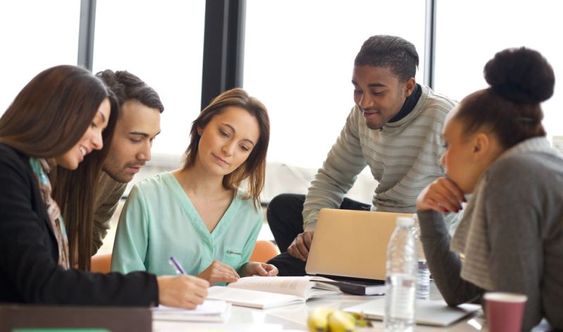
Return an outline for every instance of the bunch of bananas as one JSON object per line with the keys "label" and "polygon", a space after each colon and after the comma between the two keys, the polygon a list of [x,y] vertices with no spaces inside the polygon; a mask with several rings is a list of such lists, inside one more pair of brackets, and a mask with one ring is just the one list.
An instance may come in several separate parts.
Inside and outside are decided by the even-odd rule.
{"label": "bunch of bananas", "polygon": [[311,332],[348,332],[355,331],[357,327],[363,327],[370,326],[369,322],[365,320],[361,314],[350,313],[337,309],[326,307],[318,307],[313,309],[309,312],[307,322],[308,330]]}

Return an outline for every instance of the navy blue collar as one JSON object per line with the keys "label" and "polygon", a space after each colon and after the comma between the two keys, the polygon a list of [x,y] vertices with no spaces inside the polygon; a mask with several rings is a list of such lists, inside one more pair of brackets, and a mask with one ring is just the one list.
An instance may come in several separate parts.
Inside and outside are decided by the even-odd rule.
{"label": "navy blue collar", "polygon": [[411,95],[407,97],[401,109],[393,118],[389,120],[389,124],[390,123],[396,122],[406,117],[413,110],[417,103],[422,93],[422,89],[420,85],[417,83],[414,90],[411,94]]}

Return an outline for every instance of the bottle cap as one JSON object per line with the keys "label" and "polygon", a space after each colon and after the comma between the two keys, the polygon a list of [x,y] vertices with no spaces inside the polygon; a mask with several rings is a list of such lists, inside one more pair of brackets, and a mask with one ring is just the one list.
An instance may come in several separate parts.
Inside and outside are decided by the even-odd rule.
{"label": "bottle cap", "polygon": [[410,227],[414,225],[414,219],[411,217],[398,217],[396,221],[397,226],[404,227]]}

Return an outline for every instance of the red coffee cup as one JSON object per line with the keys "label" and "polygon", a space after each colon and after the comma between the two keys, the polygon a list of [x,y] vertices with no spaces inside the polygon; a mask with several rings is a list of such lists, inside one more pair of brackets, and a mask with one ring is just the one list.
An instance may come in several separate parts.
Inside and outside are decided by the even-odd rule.
{"label": "red coffee cup", "polygon": [[489,292],[484,295],[488,328],[489,331],[494,332],[514,332],[521,331],[522,320],[527,296],[522,294],[495,292]]}

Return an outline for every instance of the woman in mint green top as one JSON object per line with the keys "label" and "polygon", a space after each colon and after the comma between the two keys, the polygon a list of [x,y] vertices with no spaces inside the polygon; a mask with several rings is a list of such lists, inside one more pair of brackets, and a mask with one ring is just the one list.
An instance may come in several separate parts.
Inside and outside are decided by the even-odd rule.
{"label": "woman in mint green top", "polygon": [[[223,93],[217,97],[204,109],[193,123],[190,142],[183,167],[178,170],[159,174],[134,186],[124,207],[117,230],[112,259],[112,270],[123,272],[143,270],[160,275],[173,273],[174,269],[168,262],[172,255],[181,263],[188,274],[197,275],[213,283],[234,282],[240,275],[277,275],[277,269],[272,265],[248,261],[263,221],[263,216],[259,203],[259,195],[263,187],[265,172],[265,160],[269,138],[269,120],[265,107],[256,99],[248,96],[244,90],[236,88]],[[242,181],[247,185],[247,192],[240,189]]]}
{"label": "woman in mint green top", "polygon": [[173,172],[159,174],[151,178],[146,179],[133,187],[122,213],[113,253],[112,269],[123,272],[146,270],[158,275],[174,274],[175,270],[169,263],[169,257],[173,256],[182,263],[188,274],[196,275],[207,268],[215,260],[225,263],[237,270],[249,259],[262,224],[263,216],[254,206],[252,201],[237,193],[212,232],[208,230],[204,221],[183,189]]}

